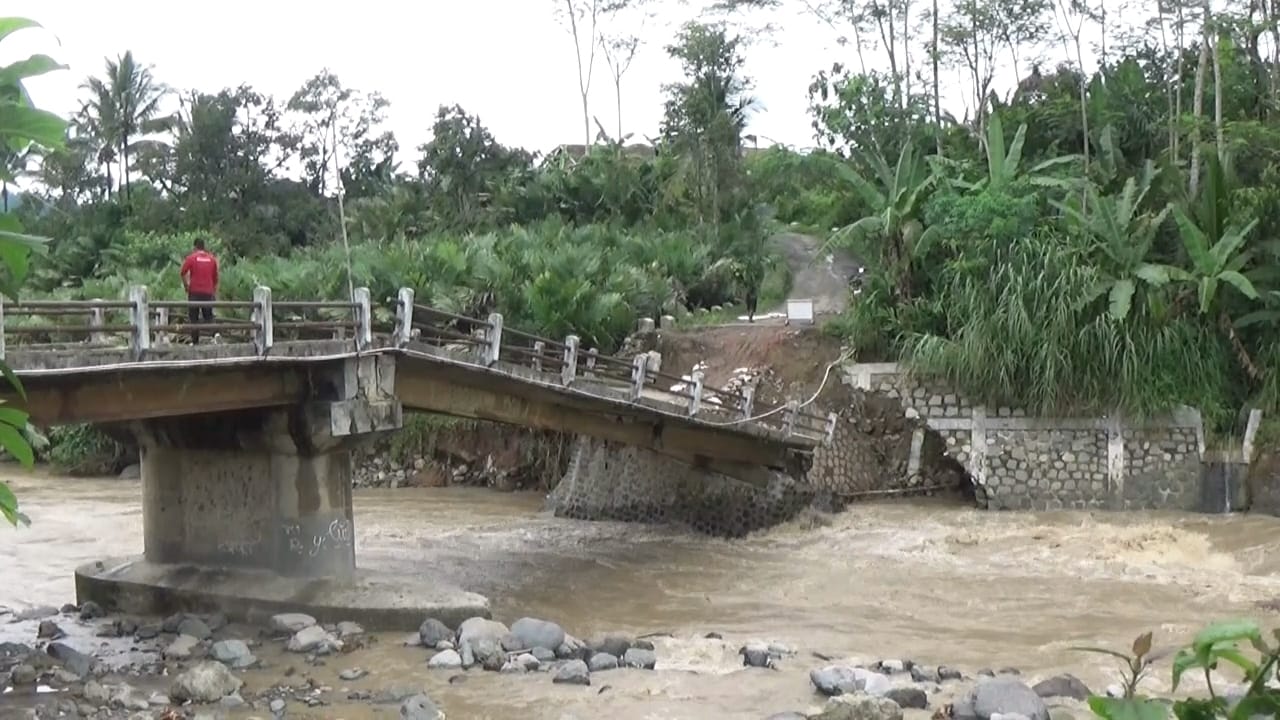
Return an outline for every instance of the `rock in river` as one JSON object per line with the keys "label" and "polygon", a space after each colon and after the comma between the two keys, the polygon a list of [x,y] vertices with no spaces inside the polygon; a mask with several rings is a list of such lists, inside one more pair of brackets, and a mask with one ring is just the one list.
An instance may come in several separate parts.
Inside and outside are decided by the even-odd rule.
{"label": "rock in river", "polygon": [[448,641],[452,641],[456,638],[454,632],[437,619],[433,618],[427,618],[420,626],[418,632],[421,644],[425,647],[430,648],[436,648],[441,642]]}
{"label": "rock in river", "polygon": [[418,694],[404,700],[400,707],[400,719],[405,720],[438,720],[444,716],[431,699],[424,694]]}
{"label": "rock in river", "polygon": [[212,632],[206,623],[200,618],[190,616],[183,619],[179,624],[177,630],[178,634],[194,637],[198,640],[203,640],[207,639],[211,636]]}
{"label": "rock in river", "polygon": [[254,664],[256,660],[246,643],[237,639],[229,639],[214,643],[211,650],[211,655],[218,661],[238,669],[249,667]]}
{"label": "rock in river", "polygon": [[219,662],[207,661],[196,664],[173,680],[169,695],[177,702],[190,701],[200,703],[212,703],[239,690],[244,683]]}
{"label": "rock in river", "polygon": [[889,689],[883,696],[893,701],[904,709],[926,709],[928,706],[928,696],[924,691],[916,687],[898,687]]}
{"label": "rock in river", "polygon": [[553,678],[553,682],[560,684],[590,685],[590,675],[588,667],[584,661],[578,660],[574,660],[566,663],[557,671]]}
{"label": "rock in river", "polygon": [[751,642],[740,648],[739,652],[743,657],[743,665],[749,667],[756,667],[765,668],[773,666],[772,656],[768,645],[761,642]]}
{"label": "rock in river", "polygon": [[1042,698],[1065,697],[1083,701],[1088,699],[1092,694],[1091,690],[1081,680],[1070,674],[1064,674],[1041,681],[1032,687],[1033,691]]}
{"label": "rock in river", "polygon": [[627,667],[649,670],[653,670],[656,665],[656,655],[653,650],[636,648],[634,647],[625,652],[622,660],[622,664]]}
{"label": "rock in river", "polygon": [[557,623],[526,617],[517,620],[510,628],[510,633],[518,639],[520,644],[520,649],[545,648],[553,650],[565,642],[565,632]]}
{"label": "rock in river", "polygon": [[287,644],[287,651],[298,653],[307,653],[318,649],[330,641],[329,635],[321,626],[313,625],[297,631]]}
{"label": "rock in river", "polygon": [[461,668],[463,664],[460,654],[454,650],[447,650],[438,653],[431,657],[427,663],[428,668],[433,669],[445,669],[452,670]]}
{"label": "rock in river", "polygon": [[958,720],[990,720],[993,715],[1016,714],[1024,716],[1030,720],[1049,720],[1049,712],[1043,700],[1029,687],[1020,681],[1010,677],[1002,677],[981,682],[973,688],[965,699],[953,705],[953,719]]}
{"label": "rock in river", "polygon": [[37,639],[42,639],[55,640],[65,637],[65,633],[53,620],[44,620],[39,623],[37,635]]}
{"label": "rock in river", "polygon": [[53,642],[46,649],[47,654],[59,662],[68,670],[85,679],[91,674],[94,661],[92,657],[80,652],[61,642]]}
{"label": "rock in river", "polygon": [[902,720],[903,715],[902,710],[897,704],[887,698],[875,697],[862,694],[845,694],[828,700],[821,713],[811,716],[811,720]]}
{"label": "rock in river", "polygon": [[590,672],[596,672],[615,669],[619,666],[618,658],[608,653],[595,653],[589,659],[588,664]]}
{"label": "rock in river", "polygon": [[166,659],[177,660],[183,660],[190,659],[200,642],[197,638],[187,635],[180,635],[164,650],[163,654]]}
{"label": "rock in river", "polygon": [[282,634],[294,634],[308,627],[316,625],[316,620],[312,617],[308,615],[300,613],[286,613],[276,615],[271,618],[271,628],[275,633]]}
{"label": "rock in river", "polygon": [[857,692],[861,687],[858,676],[851,667],[832,665],[810,671],[810,679],[814,686],[823,694],[829,696],[837,696]]}

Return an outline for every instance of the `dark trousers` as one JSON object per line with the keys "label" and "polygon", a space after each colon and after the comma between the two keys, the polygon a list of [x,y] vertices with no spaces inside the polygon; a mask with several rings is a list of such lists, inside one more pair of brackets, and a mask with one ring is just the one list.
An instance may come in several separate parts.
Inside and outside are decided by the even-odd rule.
{"label": "dark trousers", "polygon": [[[199,343],[200,335],[197,324],[204,323],[210,323],[214,320],[213,308],[209,306],[202,307],[193,305],[188,307],[188,321],[193,327],[191,334],[193,344]],[[215,298],[214,294],[210,293],[188,292],[188,302],[212,302]]]}
{"label": "dark trousers", "polygon": [[746,295],[746,304],[748,313],[749,321],[753,322],[757,309],[757,295],[753,292]]}

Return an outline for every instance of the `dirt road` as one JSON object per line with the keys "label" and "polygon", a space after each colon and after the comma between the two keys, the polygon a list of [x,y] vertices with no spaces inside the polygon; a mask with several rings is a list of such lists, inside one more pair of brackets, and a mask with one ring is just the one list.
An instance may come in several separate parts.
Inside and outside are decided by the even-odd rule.
{"label": "dirt road", "polygon": [[[848,282],[863,265],[859,260],[839,251],[818,255],[825,240],[811,236],[793,233],[782,233],[773,239],[785,257],[793,276],[793,285],[790,298],[814,300],[814,314],[835,314],[844,310],[848,303]],[[785,312],[785,303],[779,310]]]}

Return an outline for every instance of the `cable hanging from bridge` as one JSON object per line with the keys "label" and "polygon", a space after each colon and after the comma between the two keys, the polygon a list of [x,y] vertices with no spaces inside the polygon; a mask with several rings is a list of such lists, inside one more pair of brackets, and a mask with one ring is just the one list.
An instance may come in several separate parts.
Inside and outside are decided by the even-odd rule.
{"label": "cable hanging from bridge", "polygon": [[[832,369],[843,364],[853,357],[855,351],[849,350],[827,366],[823,379],[817,391],[804,402],[796,406],[797,410],[806,407],[814,402],[821,394],[830,378]],[[702,420],[705,424],[724,427],[756,421],[788,410],[789,406],[784,405],[760,414],[730,421],[718,421]]]}

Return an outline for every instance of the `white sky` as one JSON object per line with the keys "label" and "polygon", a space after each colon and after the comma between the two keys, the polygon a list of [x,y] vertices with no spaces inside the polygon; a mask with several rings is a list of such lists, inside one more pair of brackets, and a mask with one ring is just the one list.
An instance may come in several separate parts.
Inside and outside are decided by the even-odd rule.
{"label": "white sky", "polygon": [[[104,59],[131,49],[139,61],[151,64],[157,79],[175,88],[213,91],[246,83],[283,101],[305,80],[327,66],[350,88],[381,92],[391,103],[388,125],[400,141],[402,164],[411,163],[416,146],[429,139],[429,128],[438,105],[456,103],[482,120],[502,143],[540,150],[583,140],[573,43],[552,14],[552,0],[375,0],[331,5],[297,0],[223,0],[217,3],[174,0],[9,0],[2,14],[34,18],[48,30],[25,30],[5,41],[4,63],[37,51],[51,55],[71,68],[28,83],[38,106],[65,113],[79,106],[79,85],[86,75],[102,73]],[[748,132],[759,135],[761,146],[771,140],[802,147],[813,145],[807,110],[807,87],[815,72],[838,60],[855,65],[853,48],[837,46],[833,32],[806,16],[792,15],[771,41],[754,44],[747,52],[747,73],[764,108],[753,118]],[[664,52],[678,24],[694,14],[688,10],[668,12],[645,33],[646,43],[623,82],[624,129],[640,141],[656,132],[661,115],[661,85],[679,78],[679,68]],[[590,110],[611,132],[616,126],[613,86],[604,59],[598,57]],[[964,86],[955,70],[944,76],[944,103],[961,116]],[[997,88],[1008,89],[1013,78],[997,78]]]}

